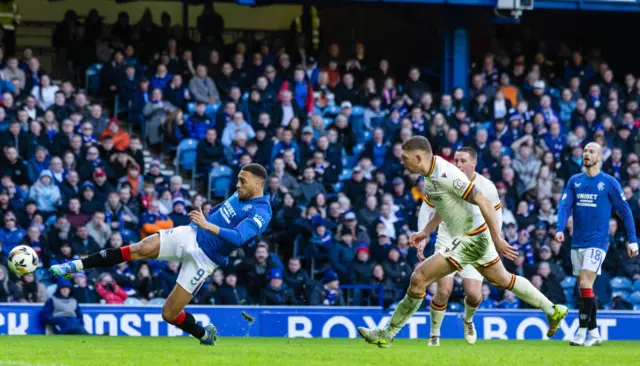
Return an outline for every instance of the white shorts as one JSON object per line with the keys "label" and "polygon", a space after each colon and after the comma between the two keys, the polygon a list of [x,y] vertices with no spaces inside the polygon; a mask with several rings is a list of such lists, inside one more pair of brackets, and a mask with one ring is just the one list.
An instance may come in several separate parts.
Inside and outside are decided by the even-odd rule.
{"label": "white shorts", "polygon": [[[463,279],[469,279],[483,281],[484,279],[483,277],[476,269],[472,264],[467,264],[462,266],[462,270],[460,270],[453,272],[447,276],[451,278],[455,277],[458,272]],[[445,249],[452,246],[452,240],[450,236],[439,230],[435,245],[435,252],[445,255],[442,253],[447,251]]]}
{"label": "white shorts", "polygon": [[160,247],[158,260],[182,262],[181,268],[176,282],[187,291],[194,295],[196,294],[202,285],[218,266],[213,262],[207,256],[197,244],[196,235],[196,230],[189,226],[181,226],[171,229],[159,231],[160,239]]}
{"label": "white shorts", "polygon": [[573,268],[573,275],[576,276],[580,275],[581,270],[586,270],[594,272],[600,276],[602,264],[606,256],[606,251],[599,248],[580,248],[571,250],[571,260]]}

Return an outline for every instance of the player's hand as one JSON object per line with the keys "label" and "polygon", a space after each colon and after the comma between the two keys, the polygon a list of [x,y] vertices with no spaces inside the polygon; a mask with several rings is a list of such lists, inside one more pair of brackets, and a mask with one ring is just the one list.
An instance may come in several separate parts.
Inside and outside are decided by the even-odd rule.
{"label": "player's hand", "polygon": [[192,222],[202,229],[204,229],[208,222],[207,222],[201,207],[199,209],[191,211],[188,215]]}
{"label": "player's hand", "polygon": [[508,244],[504,239],[500,238],[500,240],[499,241],[495,243],[497,251],[501,256],[513,261],[514,260],[518,257],[518,251],[513,247]]}
{"label": "player's hand", "polygon": [[427,238],[427,234],[422,231],[418,231],[410,236],[409,241],[409,245],[415,248],[419,248],[421,242],[426,240]]}
{"label": "player's hand", "polygon": [[555,240],[556,240],[561,243],[563,243],[565,239],[564,237],[564,233],[562,232],[557,232],[555,236]]}
{"label": "player's hand", "polygon": [[425,261],[424,250],[427,244],[427,240],[422,240],[419,244],[418,248],[417,249],[417,257],[420,262]]}
{"label": "player's hand", "polygon": [[627,246],[627,248],[628,254],[630,258],[635,258],[637,255],[638,257],[639,249],[638,244],[636,243],[629,243]]}

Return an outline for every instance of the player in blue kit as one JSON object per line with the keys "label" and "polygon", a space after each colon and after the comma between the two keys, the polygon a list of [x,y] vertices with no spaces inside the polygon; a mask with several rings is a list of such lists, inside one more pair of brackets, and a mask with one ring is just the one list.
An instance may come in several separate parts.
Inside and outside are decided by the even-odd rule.
{"label": "player in blue kit", "polygon": [[[579,312],[579,329],[570,344],[574,346],[599,346],[602,342],[596,324],[596,307],[593,290],[593,285],[597,275],[601,274],[601,267],[606,255],[610,239],[609,234],[609,223],[613,207],[623,219],[627,234],[628,246],[627,244],[628,255],[632,258],[638,255],[638,246],[632,213],[623,193],[620,183],[613,177],[601,171],[601,165],[603,158],[601,145],[592,142],[586,145],[583,152],[583,165],[585,173],[576,174],[569,179],[559,205],[556,240],[564,242],[564,232],[569,216],[573,214],[573,231],[571,245],[571,258],[574,276],[579,276],[579,282],[581,302]],[[587,328],[589,332],[589,338],[587,341]]]}
{"label": "player in blue kit", "polygon": [[197,323],[193,315],[183,310],[208,277],[219,267],[227,265],[229,253],[246,243],[254,243],[256,238],[265,231],[271,219],[272,213],[269,201],[269,195],[263,195],[264,186],[267,176],[266,170],[260,164],[248,164],[243,167],[238,175],[237,192],[221,204],[212,209],[207,219],[200,208],[189,213],[192,224],[161,231],[127,247],[102,250],[83,259],[52,266],[49,271],[56,276],[68,276],[73,273],[85,269],[101,267],[110,267],[122,262],[154,259],[170,261],[178,261],[182,263],[176,285],[164,304],[162,310],[163,319],[195,337],[204,345],[215,345],[217,337],[215,325],[211,324],[204,327]]}

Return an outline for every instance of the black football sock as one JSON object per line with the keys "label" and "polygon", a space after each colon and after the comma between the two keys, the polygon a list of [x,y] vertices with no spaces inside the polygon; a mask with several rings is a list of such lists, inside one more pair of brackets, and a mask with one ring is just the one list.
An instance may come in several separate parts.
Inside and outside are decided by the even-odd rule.
{"label": "black football sock", "polygon": [[182,310],[180,313],[172,323],[174,325],[180,329],[193,336],[198,339],[203,339],[206,333],[205,329],[201,325],[197,323],[194,317],[191,313]]}
{"label": "black football sock", "polygon": [[116,249],[105,249],[98,252],[92,254],[85,258],[81,260],[83,269],[96,268],[102,268],[111,267],[123,262],[131,260],[130,251],[130,247],[127,246]]}
{"label": "black football sock", "polygon": [[594,305],[594,300],[593,293],[592,289],[583,288],[585,289],[580,289],[580,294],[582,302],[579,311],[579,328],[587,328],[589,324],[593,309]]}
{"label": "black football sock", "polygon": [[590,320],[588,326],[588,330],[590,330],[590,331],[597,328],[597,323],[596,319],[597,311],[597,305],[595,299],[594,297],[594,299],[591,313]]}

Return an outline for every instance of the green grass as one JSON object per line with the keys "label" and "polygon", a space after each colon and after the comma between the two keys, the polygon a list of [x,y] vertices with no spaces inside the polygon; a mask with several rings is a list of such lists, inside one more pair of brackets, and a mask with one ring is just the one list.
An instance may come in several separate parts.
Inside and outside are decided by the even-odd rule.
{"label": "green grass", "polygon": [[570,347],[567,341],[479,341],[475,346],[468,346],[461,340],[442,340],[440,348],[427,348],[426,340],[397,340],[389,349],[382,349],[366,344],[362,339],[298,339],[276,338],[221,338],[215,347],[201,347],[195,339],[184,337],[172,338],[164,337],[49,336],[0,336],[0,365],[148,365],[152,366],[175,365],[265,365],[273,366],[288,365],[304,366],[315,365],[400,365],[404,366],[421,365],[499,365],[522,366],[554,365],[638,365],[640,354],[640,342],[606,342],[600,347],[586,348]]}

